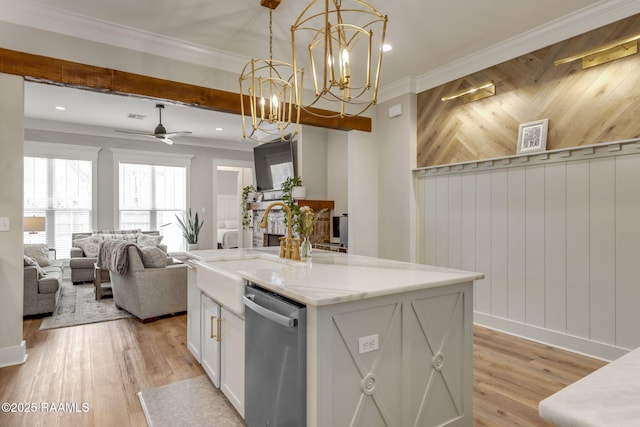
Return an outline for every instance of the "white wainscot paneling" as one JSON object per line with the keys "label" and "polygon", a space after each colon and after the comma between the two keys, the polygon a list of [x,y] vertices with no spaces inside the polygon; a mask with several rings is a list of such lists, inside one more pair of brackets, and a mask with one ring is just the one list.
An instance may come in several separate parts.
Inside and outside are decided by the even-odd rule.
{"label": "white wainscot paneling", "polygon": [[485,278],[476,282],[474,305],[476,322],[533,339],[606,359],[613,359],[640,345],[640,335],[637,331],[640,320],[637,258],[640,251],[640,139],[494,161],[462,164],[451,167],[422,170],[416,175],[420,189],[418,218],[423,218],[419,253],[425,253],[422,262],[484,273]]}
{"label": "white wainscot paneling", "polygon": [[638,277],[638,256],[640,252],[640,155],[620,157],[616,159],[616,239],[616,283],[615,311],[616,319],[616,345],[631,349],[640,345],[639,341],[640,309],[640,288]]}

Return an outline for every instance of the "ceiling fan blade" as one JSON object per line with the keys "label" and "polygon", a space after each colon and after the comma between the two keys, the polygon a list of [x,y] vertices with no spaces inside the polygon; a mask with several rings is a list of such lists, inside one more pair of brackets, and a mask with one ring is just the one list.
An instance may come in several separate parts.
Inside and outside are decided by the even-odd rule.
{"label": "ceiling fan blade", "polygon": [[171,132],[163,134],[164,137],[170,138],[184,136],[191,134],[193,133],[189,131],[179,131],[177,132]]}
{"label": "ceiling fan blade", "polygon": [[151,134],[148,132],[139,131],[127,130],[115,129],[116,132],[130,134],[153,137],[156,135]]}
{"label": "ceiling fan blade", "polygon": [[129,134],[146,137],[151,138],[162,141],[163,142],[169,145],[173,145],[173,141],[164,134],[160,135],[156,135],[145,132],[122,130],[115,129],[116,133],[117,132]]}

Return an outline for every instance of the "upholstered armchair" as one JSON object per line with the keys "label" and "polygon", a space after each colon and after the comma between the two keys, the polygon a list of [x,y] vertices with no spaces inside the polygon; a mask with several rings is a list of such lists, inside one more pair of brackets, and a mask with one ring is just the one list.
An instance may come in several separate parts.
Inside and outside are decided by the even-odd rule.
{"label": "upholstered armchair", "polygon": [[[187,266],[183,264],[171,264],[160,267],[146,267],[140,255],[139,248],[131,245],[127,250],[128,262],[128,270],[123,274],[110,270],[113,298],[117,307],[128,311],[144,322],[154,320],[160,316],[179,313],[187,310]],[[146,265],[162,265],[163,263],[158,264],[158,255],[156,250],[156,259],[149,262],[145,259]],[[164,263],[170,260],[164,252]]]}

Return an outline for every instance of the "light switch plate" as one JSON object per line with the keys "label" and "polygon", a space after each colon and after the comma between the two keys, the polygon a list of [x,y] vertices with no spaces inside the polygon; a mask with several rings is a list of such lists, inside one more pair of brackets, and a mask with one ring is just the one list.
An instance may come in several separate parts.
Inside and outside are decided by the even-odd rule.
{"label": "light switch plate", "polygon": [[8,217],[0,217],[0,232],[3,232],[10,231],[10,218]]}

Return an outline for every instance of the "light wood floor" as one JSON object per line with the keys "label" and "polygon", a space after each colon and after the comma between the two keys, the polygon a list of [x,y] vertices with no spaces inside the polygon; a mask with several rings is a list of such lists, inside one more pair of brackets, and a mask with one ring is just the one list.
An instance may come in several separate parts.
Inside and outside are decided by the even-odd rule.
{"label": "light wood floor", "polygon": [[[52,404],[69,403],[77,406],[79,412],[9,414],[0,412],[0,426],[104,426],[108,427],[147,426],[137,395],[138,391],[205,374],[186,348],[186,315],[162,319],[148,324],[129,319],[44,331],[39,330],[41,319],[24,321],[24,332],[29,358],[25,364],[0,369],[0,402],[36,403],[40,409],[41,402]],[[603,362],[548,347],[476,326],[474,336],[474,426],[545,426],[537,414],[537,405],[540,400],[602,366]],[[88,404],[89,411],[83,412],[82,403]]]}

